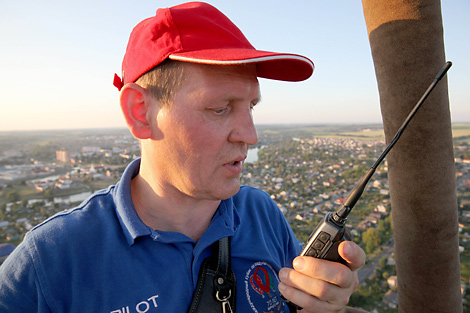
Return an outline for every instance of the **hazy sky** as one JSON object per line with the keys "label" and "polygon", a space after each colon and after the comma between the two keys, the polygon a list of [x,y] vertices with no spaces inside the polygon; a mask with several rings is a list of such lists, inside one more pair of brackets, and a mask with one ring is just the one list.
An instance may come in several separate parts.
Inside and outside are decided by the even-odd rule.
{"label": "hazy sky", "polygon": [[[122,60],[130,31],[140,20],[154,15],[157,8],[171,6],[183,2],[166,0],[113,1],[87,0],[76,1],[28,0],[14,1],[0,0],[0,130],[51,129],[107,127],[125,126],[118,102],[119,93],[112,83],[114,73],[120,73]],[[263,101],[255,111],[255,122],[259,124],[274,123],[381,123],[378,92],[368,38],[360,0],[319,1],[315,0],[304,1],[244,0],[230,1],[215,0],[209,1],[233,20],[257,49],[302,54],[312,59],[316,67],[314,74],[309,80],[299,83],[288,83],[260,79]],[[455,64],[448,73],[452,118],[453,122],[470,122],[470,39],[470,1],[466,0],[441,1],[447,58]]]}

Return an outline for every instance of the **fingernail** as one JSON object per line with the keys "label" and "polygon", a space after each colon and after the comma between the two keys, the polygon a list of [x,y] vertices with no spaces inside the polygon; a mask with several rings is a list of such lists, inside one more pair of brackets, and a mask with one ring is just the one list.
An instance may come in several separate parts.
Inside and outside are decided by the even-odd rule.
{"label": "fingernail", "polygon": [[297,270],[302,270],[304,268],[305,264],[305,260],[302,258],[296,258],[293,263],[294,268]]}
{"label": "fingernail", "polygon": [[352,248],[350,243],[349,242],[345,242],[343,249],[343,251],[346,256],[350,256],[352,253]]}
{"label": "fingernail", "polygon": [[286,289],[286,285],[281,282],[280,282],[278,286],[279,291],[281,291],[281,292],[285,290]]}

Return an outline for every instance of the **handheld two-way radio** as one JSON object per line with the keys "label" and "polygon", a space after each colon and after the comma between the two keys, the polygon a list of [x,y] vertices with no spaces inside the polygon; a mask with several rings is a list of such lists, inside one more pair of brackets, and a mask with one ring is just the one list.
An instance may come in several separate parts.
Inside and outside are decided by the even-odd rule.
{"label": "handheld two-way radio", "polygon": [[309,256],[344,263],[346,262],[338,255],[338,247],[341,242],[345,240],[351,240],[345,232],[347,217],[362,194],[367,184],[384,158],[396,143],[402,134],[405,128],[434,88],[443,77],[452,65],[452,62],[447,62],[439,72],[431,84],[420,99],[401,126],[393,139],[367,173],[354,188],[339,209],[335,212],[331,212],[327,214],[312,233],[302,250],[299,256]]}

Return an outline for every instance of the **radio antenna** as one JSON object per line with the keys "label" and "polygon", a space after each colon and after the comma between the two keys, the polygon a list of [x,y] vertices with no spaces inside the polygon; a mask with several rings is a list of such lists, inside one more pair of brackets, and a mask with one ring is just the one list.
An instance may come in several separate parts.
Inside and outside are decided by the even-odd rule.
{"label": "radio antenna", "polygon": [[452,62],[448,61],[443,67],[436,76],[435,78],[403,123],[390,143],[362,179],[354,188],[342,205],[334,215],[333,219],[338,222],[344,222],[352,209],[362,194],[366,186],[378,167],[385,157],[393,147],[401,136],[405,128],[435,87],[448,71],[452,65]]}

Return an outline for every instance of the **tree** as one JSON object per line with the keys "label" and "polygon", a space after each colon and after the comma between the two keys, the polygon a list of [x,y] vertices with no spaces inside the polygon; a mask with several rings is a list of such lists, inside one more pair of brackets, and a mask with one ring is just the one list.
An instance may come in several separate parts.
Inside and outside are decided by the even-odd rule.
{"label": "tree", "polygon": [[364,243],[366,246],[366,252],[367,254],[371,254],[373,252],[379,247],[381,243],[380,238],[378,231],[374,228],[370,227],[372,228],[367,229],[362,235],[362,239]]}
{"label": "tree", "polygon": [[383,219],[385,220],[380,220],[377,227],[377,230],[380,235],[381,239],[382,242],[386,242],[391,236],[391,230],[390,223],[390,219]]}
{"label": "tree", "polygon": [[1,204],[0,202],[0,220],[1,220],[5,219],[6,215],[5,213],[6,209],[6,203],[2,202]]}
{"label": "tree", "polygon": [[49,190],[44,191],[44,195],[49,202],[52,202],[54,197],[53,194],[53,190],[51,189],[47,189]]}
{"label": "tree", "polygon": [[384,272],[383,271],[382,276],[386,281],[390,276],[390,273],[388,272]]}
{"label": "tree", "polygon": [[6,196],[6,199],[11,202],[14,202],[19,201],[20,197],[19,193],[15,190],[11,190],[13,191],[8,192]]}
{"label": "tree", "polygon": [[19,204],[17,204],[16,202],[12,204],[11,207],[11,212],[14,216],[16,214],[18,207],[19,209]]}
{"label": "tree", "polygon": [[48,144],[42,144],[35,146],[31,149],[31,155],[35,158],[39,160],[44,160],[51,161],[55,159],[56,153],[56,151],[60,148],[56,145],[52,145],[54,144],[46,143]]}
{"label": "tree", "polygon": [[384,257],[380,259],[379,262],[380,268],[384,269],[387,265],[387,257]]}

